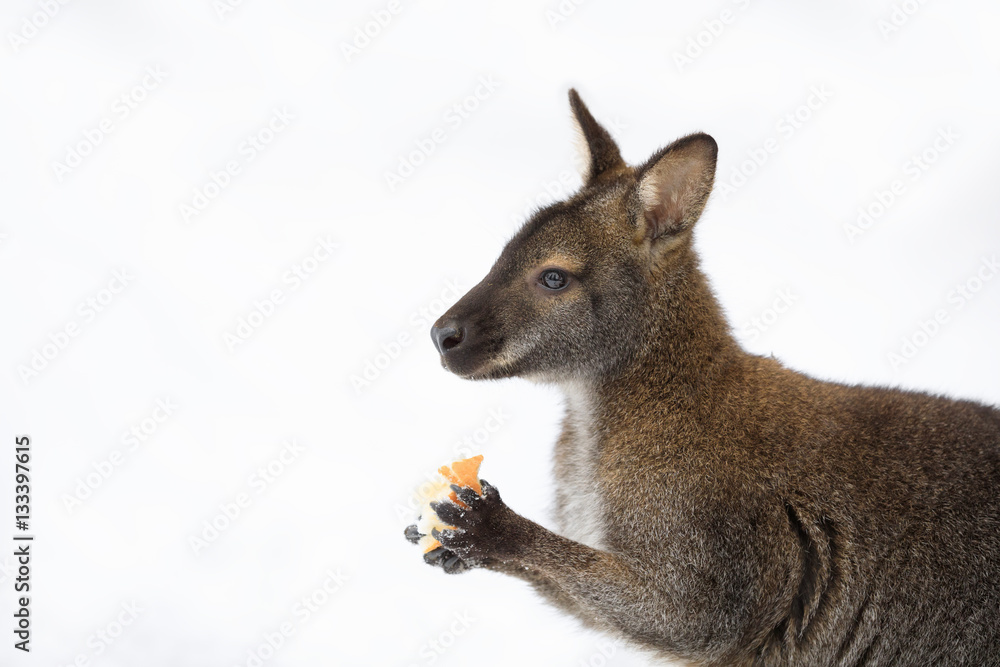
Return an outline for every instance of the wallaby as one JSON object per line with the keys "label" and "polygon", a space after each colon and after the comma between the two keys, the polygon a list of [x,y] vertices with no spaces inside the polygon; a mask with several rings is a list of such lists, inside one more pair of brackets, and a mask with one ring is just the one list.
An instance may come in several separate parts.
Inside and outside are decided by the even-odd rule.
{"label": "wallaby", "polygon": [[522,377],[562,388],[567,411],[555,452],[557,534],[512,511],[485,480],[483,496],[454,486],[466,509],[448,501],[435,505],[440,520],[456,528],[435,534],[443,546],[425,558],[450,573],[482,566],[528,580],[548,600],[595,628],[614,634],[667,659],[699,665],[1000,665],[1000,409],[911,391],[822,382],[745,351],[735,341],[693,249],[692,232],[712,189],[718,145],[702,132],[674,141],[637,167],[626,166],[614,141],[572,89],[568,95],[589,165],[579,193],[536,212],[507,244],[490,273],[436,322],[431,333],[446,369],[468,380]]}

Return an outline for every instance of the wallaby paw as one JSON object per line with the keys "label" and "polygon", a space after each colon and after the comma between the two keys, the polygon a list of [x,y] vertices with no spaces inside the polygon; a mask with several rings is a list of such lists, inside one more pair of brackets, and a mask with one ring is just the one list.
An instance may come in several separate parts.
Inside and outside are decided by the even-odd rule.
{"label": "wallaby paw", "polygon": [[446,550],[451,551],[467,564],[478,565],[495,559],[504,560],[514,553],[516,545],[514,525],[518,516],[504,504],[496,488],[484,480],[480,480],[483,491],[482,497],[472,489],[452,485],[452,489],[466,508],[448,500],[430,505],[440,520],[455,528],[432,532],[432,536],[440,542]]}
{"label": "wallaby paw", "polygon": [[446,574],[458,574],[466,571],[472,568],[471,564],[466,563],[453,552],[443,547],[439,547],[424,554],[424,561],[433,566],[441,567]]}
{"label": "wallaby paw", "polygon": [[[426,563],[433,566],[440,567],[448,574],[457,574],[471,569],[471,565],[466,564],[456,555],[451,551],[442,547],[438,547],[424,554],[423,558]],[[404,529],[404,536],[410,543],[418,543],[424,535],[420,533],[416,524],[412,524]]]}
{"label": "wallaby paw", "polygon": [[404,537],[410,542],[416,544],[424,535],[420,533],[418,529],[417,524],[411,524],[405,528],[404,533]]}

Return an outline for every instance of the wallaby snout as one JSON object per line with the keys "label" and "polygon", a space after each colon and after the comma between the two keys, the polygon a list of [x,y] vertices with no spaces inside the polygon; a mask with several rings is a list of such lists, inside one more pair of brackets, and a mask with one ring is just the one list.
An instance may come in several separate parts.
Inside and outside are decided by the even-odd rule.
{"label": "wallaby snout", "polygon": [[498,353],[504,346],[505,337],[502,326],[504,301],[502,292],[481,283],[468,292],[433,324],[430,331],[431,339],[441,357],[442,366],[447,370],[463,378],[476,379],[491,377],[499,362]]}
{"label": "wallaby snout", "polygon": [[449,325],[431,327],[431,337],[439,353],[443,355],[460,345],[464,337],[464,329]]}

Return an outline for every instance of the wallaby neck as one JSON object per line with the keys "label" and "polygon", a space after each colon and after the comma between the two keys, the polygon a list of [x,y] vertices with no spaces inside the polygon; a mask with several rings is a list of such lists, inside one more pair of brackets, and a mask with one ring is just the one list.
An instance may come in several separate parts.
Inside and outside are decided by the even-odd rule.
{"label": "wallaby neck", "polygon": [[[635,355],[599,377],[577,382],[565,388],[567,392],[579,394],[584,387],[589,388],[588,394],[599,405],[640,400],[671,403],[679,408],[686,406],[694,407],[697,403],[708,399],[719,376],[748,356],[735,340],[719,304],[699,266],[698,259],[693,250],[688,250],[681,262],[675,264],[670,274],[661,277],[657,297],[651,300],[644,344]],[[635,406],[621,406],[627,409]]]}

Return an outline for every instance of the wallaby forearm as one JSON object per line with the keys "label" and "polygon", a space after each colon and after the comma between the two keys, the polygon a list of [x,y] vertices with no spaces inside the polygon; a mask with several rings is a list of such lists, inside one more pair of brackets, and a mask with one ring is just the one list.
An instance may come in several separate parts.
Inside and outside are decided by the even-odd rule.
{"label": "wallaby forearm", "polygon": [[597,620],[605,629],[628,636],[649,648],[664,652],[674,657],[692,660],[702,664],[729,664],[739,650],[738,643],[746,634],[745,609],[694,602],[684,590],[668,590],[673,577],[664,575],[678,570],[677,565],[644,561],[621,554],[595,549],[556,534],[534,524],[537,533],[526,549],[522,562],[538,570],[575,602],[585,615]]}
{"label": "wallaby forearm", "polygon": [[470,509],[460,510],[452,506],[438,507],[441,518],[459,529],[438,535],[443,544],[467,561],[527,580],[555,604],[569,611],[590,626],[638,638],[648,647],[665,651],[673,655],[711,661],[730,653],[742,633],[741,610],[713,605],[690,605],[690,596],[666,589],[673,578],[664,573],[678,569],[662,562],[645,562],[622,554],[593,548],[555,533],[511,510],[485,480],[483,488],[488,489],[484,499],[466,492],[458,494]]}
{"label": "wallaby forearm", "polygon": [[[559,535],[523,517],[519,517],[525,524],[524,537],[519,554],[512,562],[515,566],[539,573],[548,586],[573,602],[585,618],[596,618],[607,628],[622,629],[623,619],[635,617],[637,612],[653,598],[663,597],[660,591],[653,590],[637,563],[630,563],[620,556],[593,548]],[[655,634],[664,629],[654,618],[648,618],[649,623],[658,627],[647,628],[650,633]]]}

